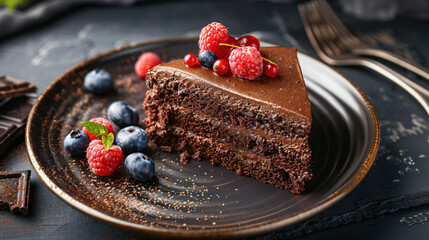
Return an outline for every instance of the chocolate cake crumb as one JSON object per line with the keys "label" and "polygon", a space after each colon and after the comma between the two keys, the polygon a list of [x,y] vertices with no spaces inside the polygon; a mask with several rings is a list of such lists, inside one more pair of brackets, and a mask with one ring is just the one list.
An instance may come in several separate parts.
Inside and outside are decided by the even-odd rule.
{"label": "chocolate cake crumb", "polygon": [[172,146],[160,146],[161,150],[168,152],[172,152],[173,148]]}
{"label": "chocolate cake crumb", "polygon": [[196,160],[201,161],[202,159],[202,155],[203,155],[201,151],[197,151],[193,154],[192,158]]}
{"label": "chocolate cake crumb", "polygon": [[180,161],[184,163],[188,163],[190,159],[190,156],[187,151],[184,151],[180,156]]}

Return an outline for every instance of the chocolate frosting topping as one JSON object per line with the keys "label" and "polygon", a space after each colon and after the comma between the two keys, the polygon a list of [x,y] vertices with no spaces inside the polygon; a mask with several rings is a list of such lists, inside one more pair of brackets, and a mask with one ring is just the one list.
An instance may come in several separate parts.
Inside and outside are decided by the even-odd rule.
{"label": "chocolate frosting topping", "polygon": [[274,62],[278,65],[279,71],[277,76],[273,78],[269,77],[264,74],[256,80],[243,80],[233,76],[230,72],[224,76],[219,76],[215,74],[213,70],[202,67],[187,67],[183,60],[175,61],[157,66],[154,70],[157,68],[163,68],[163,71],[171,71],[175,73],[185,74],[188,81],[194,81],[199,84],[203,84],[231,93],[236,96],[246,98],[254,101],[290,116],[296,114],[311,121],[311,109],[304,81],[298,61],[296,48],[278,47],[269,47],[260,49],[262,56]]}

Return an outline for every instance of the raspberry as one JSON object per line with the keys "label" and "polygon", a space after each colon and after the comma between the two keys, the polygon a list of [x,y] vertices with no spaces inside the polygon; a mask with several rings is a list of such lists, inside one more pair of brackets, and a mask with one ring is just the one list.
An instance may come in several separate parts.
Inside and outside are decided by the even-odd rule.
{"label": "raspberry", "polygon": [[227,30],[225,26],[219,23],[213,22],[202,29],[202,30],[199,37],[199,43],[200,50],[208,50],[215,53],[217,57],[217,58],[221,58],[227,54],[228,50],[228,48],[223,47],[218,44],[222,43],[226,43],[228,40],[228,34]]}
{"label": "raspberry", "polygon": [[90,167],[94,173],[100,176],[108,176],[112,174],[115,170],[121,163],[123,159],[122,149],[118,146],[112,145],[107,152],[101,140],[93,140],[89,145],[87,149],[87,156]]}
{"label": "raspberry", "polygon": [[232,73],[236,76],[243,79],[253,80],[257,78],[262,75],[263,71],[263,63],[260,52],[256,48],[252,47],[241,47],[233,50],[230,55],[229,60],[229,65]]}
{"label": "raspberry", "polygon": [[145,78],[148,71],[150,69],[159,64],[161,64],[161,60],[157,54],[152,52],[144,52],[139,58],[135,65],[135,71],[141,78]]}
{"label": "raspberry", "polygon": [[[108,129],[108,133],[112,133],[115,134],[114,132],[112,123],[108,120],[103,118],[94,118],[89,121],[91,122],[96,122],[104,125]],[[97,139],[101,139],[99,138],[93,134],[89,132],[86,128],[87,127],[83,127],[82,132],[86,133],[90,138],[91,141]]]}

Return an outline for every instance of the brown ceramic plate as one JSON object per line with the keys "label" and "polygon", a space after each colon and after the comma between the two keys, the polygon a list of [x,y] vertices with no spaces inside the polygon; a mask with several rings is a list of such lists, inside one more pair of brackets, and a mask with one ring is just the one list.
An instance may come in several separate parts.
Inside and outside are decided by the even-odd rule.
{"label": "brown ceramic plate", "polygon": [[[328,208],[352,190],[366,175],[374,160],[379,142],[379,126],[374,110],[364,95],[352,82],[330,67],[307,55],[299,53],[299,60],[303,71],[312,105],[313,125],[310,140],[315,178],[308,185],[306,194],[294,195],[285,190],[281,190],[247,177],[238,175],[219,166],[212,166],[209,161],[192,161],[185,165],[178,161],[179,153],[165,153],[151,143],[146,152],[155,162],[157,179],[146,184],[127,179],[118,170],[111,177],[98,177],[91,172],[85,159],[72,158],[63,150],[63,139],[71,129],[81,128],[80,122],[95,117],[106,116],[106,107],[115,100],[124,100],[138,109],[141,119],[146,118],[141,106],[147,89],[143,80],[136,76],[133,69],[136,58],[144,51],[157,52],[165,61],[175,58],[182,58],[186,53],[197,52],[196,38],[178,38],[142,43],[111,51],[88,60],[67,71],[47,88],[35,104],[29,117],[26,132],[26,141],[30,159],[36,172],[44,183],[58,196],[69,204],[89,215],[116,225],[146,232],[154,235],[182,237],[228,237],[246,236],[265,233],[302,221]],[[95,68],[107,69],[116,80],[114,92],[104,96],[93,95],[82,88],[83,78],[86,73]]]}

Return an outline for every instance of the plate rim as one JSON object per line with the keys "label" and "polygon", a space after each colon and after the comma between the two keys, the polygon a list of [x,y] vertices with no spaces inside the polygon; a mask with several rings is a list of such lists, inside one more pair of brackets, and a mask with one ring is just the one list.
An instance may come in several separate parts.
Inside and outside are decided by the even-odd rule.
{"label": "plate rim", "polygon": [[90,216],[116,226],[128,229],[166,237],[196,238],[197,237],[241,237],[266,233],[283,228],[312,217],[335,204],[359,184],[369,171],[376,157],[380,141],[380,128],[378,118],[372,105],[366,96],[358,86],[341,72],[322,61],[308,54],[298,51],[300,53],[332,69],[350,83],[354,89],[356,89],[365,102],[372,118],[373,130],[374,135],[368,155],[363,163],[348,182],[332,193],[326,198],[301,212],[292,214],[280,219],[275,219],[245,227],[237,227],[225,229],[188,230],[184,229],[183,230],[160,228],[150,226],[131,222],[111,216],[103,212],[90,207],[77,200],[65,192],[51,180],[41,167],[36,159],[30,138],[30,131],[36,110],[39,106],[42,99],[56,84],[71,73],[84,66],[110,55],[123,51],[138,47],[161,43],[176,42],[197,41],[197,37],[182,36],[158,39],[131,44],[113,49],[94,56],[75,65],[67,70],[52,82],[49,85],[38,98],[36,102],[33,106],[28,117],[25,133],[25,140],[28,156],[33,167],[40,180],[58,197],[74,208]]}

